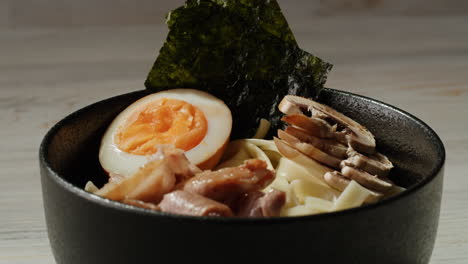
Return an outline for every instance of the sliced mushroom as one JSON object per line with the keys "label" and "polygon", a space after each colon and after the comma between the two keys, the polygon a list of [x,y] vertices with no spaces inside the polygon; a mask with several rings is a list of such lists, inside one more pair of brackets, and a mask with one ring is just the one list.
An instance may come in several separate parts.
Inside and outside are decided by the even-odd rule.
{"label": "sliced mushroom", "polygon": [[[288,115],[299,116],[298,112],[302,112],[306,111],[322,113],[317,115],[323,118],[314,118],[316,119],[325,121],[322,116],[326,115],[327,116],[326,120],[330,119],[338,124],[337,129],[338,134],[334,135],[336,139],[345,139],[350,146],[361,152],[370,154],[374,153],[376,144],[375,139],[371,132],[366,128],[350,118],[327,106],[316,102],[312,100],[297,96],[286,95],[279,105],[279,110]],[[303,117],[301,121],[305,120]]]}
{"label": "sliced mushroom", "polygon": [[338,158],[342,158],[342,159],[347,157],[347,153],[348,147],[333,140],[329,139],[323,139],[310,135],[305,131],[301,129],[292,126],[288,126],[285,130],[285,132],[295,137],[301,141],[307,143],[309,143],[314,146],[333,156]]}
{"label": "sliced mushroom", "polygon": [[305,155],[294,148],[288,144],[284,141],[276,137],[273,137],[274,142],[278,150],[283,156],[300,165],[315,172],[310,175],[316,177],[316,179],[320,181],[320,183],[326,184],[323,179],[323,175],[328,172],[333,171],[330,168]]}
{"label": "sliced mushroom", "polygon": [[351,181],[352,180],[350,180],[342,175],[341,173],[337,171],[332,171],[334,172],[328,172],[324,175],[324,179],[331,187],[340,191],[344,191],[345,189]]}
{"label": "sliced mushroom", "polygon": [[322,138],[335,138],[334,132],[335,132],[328,122],[322,119],[317,118],[313,117],[309,117],[303,114],[293,114],[284,116],[281,120],[287,123],[301,128],[306,131],[310,134]]}
{"label": "sliced mushroom", "polygon": [[[332,187],[338,190],[343,191],[345,190],[347,186],[351,183],[351,180],[342,175],[340,172],[334,171],[333,172],[329,172],[324,175],[324,178],[327,183]],[[365,200],[366,203],[370,203],[378,201],[383,196],[380,192],[371,191],[371,195]]]}
{"label": "sliced mushroom", "polygon": [[347,166],[357,168],[365,171],[373,175],[377,175],[381,177],[386,177],[391,169],[393,168],[393,164],[390,162],[386,156],[382,154],[377,152],[371,155],[367,156],[361,154],[351,148],[348,152],[349,158],[341,162],[341,167]]}
{"label": "sliced mushroom", "polygon": [[324,152],[310,144],[302,142],[298,139],[282,130],[278,130],[278,137],[283,140],[291,146],[306,155],[322,163],[330,166],[334,168],[339,168],[341,160]]}
{"label": "sliced mushroom", "polygon": [[312,116],[318,118],[326,120],[328,116],[322,112],[319,111],[315,109],[311,109]]}
{"label": "sliced mushroom", "polygon": [[354,180],[363,186],[369,189],[379,192],[384,193],[391,189],[392,188],[392,184],[366,172],[352,167],[346,166],[342,168],[341,173],[346,177],[350,179]]}
{"label": "sliced mushroom", "polygon": [[298,114],[303,114],[304,112],[309,110],[309,107],[307,106],[307,102],[302,102],[302,100],[300,99],[308,100],[308,99],[301,97],[297,97],[302,99],[291,98],[288,94],[282,100],[278,106],[279,110],[283,113],[287,115]]}

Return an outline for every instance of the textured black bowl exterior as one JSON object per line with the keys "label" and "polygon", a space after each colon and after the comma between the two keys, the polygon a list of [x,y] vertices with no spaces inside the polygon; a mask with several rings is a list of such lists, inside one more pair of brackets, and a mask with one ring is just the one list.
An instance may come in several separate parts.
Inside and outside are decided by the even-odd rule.
{"label": "textured black bowl exterior", "polygon": [[394,181],[410,188],[403,194],[376,204],[334,213],[300,217],[264,219],[205,218],[170,215],[132,207],[98,197],[81,190],[89,179],[102,185],[106,180],[98,161],[98,151],[100,140],[107,126],[118,113],[135,100],[147,94],[145,90],[108,99],[86,107],[68,116],[51,129],[44,139],[40,151],[40,161],[44,206],[50,241],[57,264],[204,263],[350,263],[410,264],[428,263],[431,255],[437,230],[441,200],[445,154],[443,144],[435,133],[423,123],[407,113],[371,99],[326,88],[319,97],[321,101],[356,119],[368,127],[377,137],[380,150],[387,154],[397,166],[391,177]]}

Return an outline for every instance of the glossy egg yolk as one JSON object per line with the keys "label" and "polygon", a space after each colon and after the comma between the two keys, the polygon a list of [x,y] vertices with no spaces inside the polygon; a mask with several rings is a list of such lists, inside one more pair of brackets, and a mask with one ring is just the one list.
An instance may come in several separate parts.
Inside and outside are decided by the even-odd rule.
{"label": "glossy egg yolk", "polygon": [[118,132],[115,136],[115,142],[118,148],[123,151],[131,154],[140,155],[150,155],[157,152],[156,146],[162,144],[171,144],[180,149],[187,151],[198,145],[203,139],[207,133],[208,125],[205,115],[200,109],[182,100],[165,98],[161,98],[146,105],[140,110],[131,115],[125,124],[119,128]]}

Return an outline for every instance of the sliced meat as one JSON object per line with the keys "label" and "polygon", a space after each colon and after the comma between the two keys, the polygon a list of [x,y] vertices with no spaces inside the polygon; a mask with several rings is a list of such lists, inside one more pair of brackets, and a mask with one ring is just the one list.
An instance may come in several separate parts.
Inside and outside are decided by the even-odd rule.
{"label": "sliced meat", "polygon": [[296,127],[288,126],[285,130],[285,132],[295,137],[301,141],[312,145],[337,158],[347,158],[347,153],[348,147],[334,140],[330,139],[324,139],[309,135],[306,131]]}
{"label": "sliced meat", "polygon": [[377,152],[371,155],[367,156],[361,154],[351,148],[348,152],[349,158],[341,162],[341,167],[347,166],[357,168],[365,171],[373,175],[377,175],[381,177],[386,177],[391,169],[393,168],[393,164],[390,162],[386,156],[382,154]]}
{"label": "sliced meat", "polygon": [[391,189],[392,188],[392,184],[366,172],[352,167],[346,166],[342,168],[341,173],[346,177],[350,179],[354,180],[363,186],[371,190],[378,191],[376,192],[384,193]]}
{"label": "sliced meat", "polygon": [[287,123],[301,128],[311,135],[322,138],[334,138],[334,132],[332,127],[329,123],[322,119],[313,117],[309,117],[303,114],[293,114],[284,116],[281,120]]}
{"label": "sliced meat", "polygon": [[329,172],[325,173],[324,178],[324,179],[327,183],[329,185],[333,188],[340,191],[344,191],[351,181],[340,173],[336,171],[332,171],[334,172]]}
{"label": "sliced meat", "polygon": [[96,194],[109,199],[120,201],[128,199],[140,200],[146,202],[159,202],[164,194],[171,191],[175,187],[176,181],[175,175],[164,158],[161,160],[155,160],[151,161],[141,168],[133,175],[119,182],[109,182],[102,188],[95,193]]}
{"label": "sliced meat", "polygon": [[143,208],[146,209],[154,210],[159,211],[159,207],[156,205],[152,203],[149,203],[137,200],[129,199],[125,199],[121,202],[123,203],[137,207]]}
{"label": "sliced meat", "polygon": [[207,198],[198,194],[182,190],[178,190],[173,192],[166,194],[160,203],[159,207],[161,211],[170,213],[186,215],[199,216],[222,216],[226,217],[233,216],[233,214],[230,208],[224,204],[215,201]]}
{"label": "sliced meat", "polygon": [[284,205],[286,202],[286,196],[285,192],[274,189],[272,189],[263,196],[260,200],[261,207],[262,209],[262,213],[264,217],[273,217],[280,216],[281,210]]}
{"label": "sliced meat", "polygon": [[279,216],[282,208],[286,202],[286,196],[285,192],[273,189],[266,193],[261,192],[257,191],[246,193],[237,201],[236,206],[237,206],[236,215],[242,217],[274,217]]}
{"label": "sliced meat", "polygon": [[201,195],[219,202],[229,204],[239,197],[240,195],[244,193],[263,189],[274,180],[274,172],[267,169],[267,163],[261,160],[253,159],[245,161],[243,165],[237,167],[225,168],[215,171],[205,171],[198,174],[181,185],[181,189]]}
{"label": "sliced meat", "polygon": [[[297,96],[288,95],[283,98],[279,105],[279,110],[288,115],[296,116],[300,116],[299,111],[303,113],[306,111],[319,113],[315,119],[322,120],[330,126],[330,124],[324,120],[329,120],[334,122],[338,125],[334,128],[338,131],[330,138],[335,138],[341,141],[341,140],[345,139],[350,146],[359,151],[364,153],[371,154],[375,152],[376,142],[375,144],[375,139],[371,132],[366,128],[350,118],[327,106],[316,102],[312,100]],[[305,129],[306,130],[302,124],[306,124],[306,118],[301,117],[301,124],[296,120],[294,120],[296,124],[290,123]],[[327,118],[323,118],[324,114]],[[321,137],[317,134],[312,134]]]}
{"label": "sliced meat", "polygon": [[191,178],[196,174],[203,171],[189,161],[182,150],[171,148],[166,148],[162,149],[163,155],[167,161],[168,165],[173,171],[176,177],[176,183],[179,183]]}
{"label": "sliced meat", "polygon": [[113,180],[108,183],[102,188],[95,193],[96,194],[109,199],[120,201],[125,199],[138,200],[145,202],[157,203],[161,200],[163,195],[173,190],[178,182],[192,177],[199,169],[192,165],[187,159],[181,150],[165,148],[162,155],[149,162],[142,167],[134,174],[129,177]]}
{"label": "sliced meat", "polygon": [[301,141],[295,137],[281,130],[278,130],[278,137],[283,140],[289,145],[308,156],[322,163],[330,166],[334,168],[339,168],[341,160],[335,157],[324,152],[311,144],[306,143]]}
{"label": "sliced meat", "polygon": [[264,195],[264,193],[260,191],[253,191],[241,195],[239,199],[233,207],[235,207],[236,215],[240,217],[262,217],[263,215],[261,204],[259,201]]}

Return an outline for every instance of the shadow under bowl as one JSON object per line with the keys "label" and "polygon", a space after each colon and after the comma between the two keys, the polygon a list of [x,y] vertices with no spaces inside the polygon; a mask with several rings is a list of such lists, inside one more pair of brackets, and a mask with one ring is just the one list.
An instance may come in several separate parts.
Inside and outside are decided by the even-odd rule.
{"label": "shadow under bowl", "polygon": [[325,89],[320,95],[320,101],[344,113],[367,127],[376,136],[379,150],[387,155],[396,167],[389,177],[398,184],[408,188],[404,193],[377,203],[343,211],[309,216],[254,219],[195,217],[169,214],[137,208],[102,198],[84,191],[83,187],[89,179],[100,186],[108,181],[97,159],[100,141],[106,129],[115,116],[133,102],[150,93],[145,91],[129,93],[98,102],[73,113],[56,124],[45,137],[40,148],[41,179],[45,213],[51,247],[57,264],[202,263],[298,263],[305,261],[317,263],[388,263],[411,264],[428,263],[432,252],[437,231],[441,200],[445,154],[444,146],[435,132],[420,120],[401,110],[369,98],[331,89]]}

